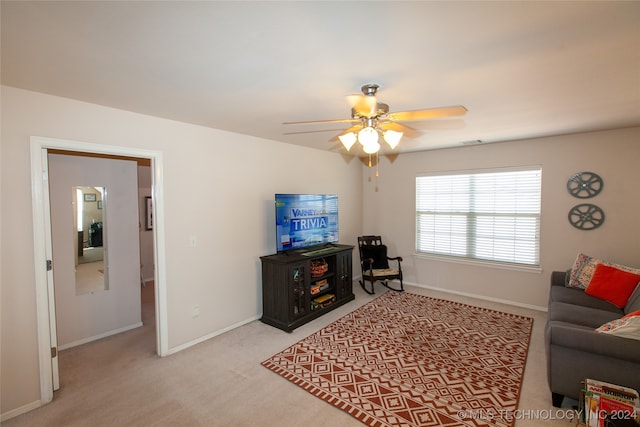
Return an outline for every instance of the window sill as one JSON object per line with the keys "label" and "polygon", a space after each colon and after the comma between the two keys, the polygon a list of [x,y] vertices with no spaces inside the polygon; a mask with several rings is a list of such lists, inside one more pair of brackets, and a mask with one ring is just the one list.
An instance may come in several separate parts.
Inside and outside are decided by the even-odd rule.
{"label": "window sill", "polygon": [[518,271],[532,273],[541,274],[543,270],[540,265],[532,266],[517,264],[503,263],[494,261],[474,259],[461,257],[457,257],[433,254],[418,253],[414,253],[414,257],[417,259],[423,259],[435,261],[440,261],[452,263],[478,266],[501,269]]}

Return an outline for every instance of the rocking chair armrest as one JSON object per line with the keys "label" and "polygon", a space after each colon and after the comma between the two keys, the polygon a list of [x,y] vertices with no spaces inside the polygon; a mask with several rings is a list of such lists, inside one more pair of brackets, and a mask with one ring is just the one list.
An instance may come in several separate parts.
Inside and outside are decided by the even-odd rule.
{"label": "rocking chair armrest", "polygon": [[396,260],[398,265],[398,270],[400,273],[401,274],[402,272],[401,263],[403,260],[404,259],[400,256],[396,257],[388,257],[388,260]]}
{"label": "rocking chair armrest", "polygon": [[369,271],[370,275],[373,275],[373,267],[374,259],[372,258],[366,258],[361,260],[361,264],[363,272],[364,271]]}

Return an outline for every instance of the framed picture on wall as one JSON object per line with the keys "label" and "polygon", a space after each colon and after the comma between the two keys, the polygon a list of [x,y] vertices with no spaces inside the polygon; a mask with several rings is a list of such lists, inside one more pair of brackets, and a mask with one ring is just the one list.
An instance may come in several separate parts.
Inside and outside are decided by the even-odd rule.
{"label": "framed picture on wall", "polygon": [[97,200],[97,197],[95,193],[84,193],[84,201],[87,202],[92,202]]}
{"label": "framed picture on wall", "polygon": [[145,197],[146,201],[146,205],[145,226],[146,230],[152,230],[153,228],[153,220],[152,201],[152,197]]}

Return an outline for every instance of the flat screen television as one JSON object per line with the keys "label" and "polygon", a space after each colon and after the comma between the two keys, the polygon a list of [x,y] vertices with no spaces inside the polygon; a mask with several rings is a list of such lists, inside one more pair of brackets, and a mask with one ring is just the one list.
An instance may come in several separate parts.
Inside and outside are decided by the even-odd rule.
{"label": "flat screen television", "polygon": [[322,194],[275,194],[276,218],[276,230],[277,252],[282,252],[324,245],[338,241],[339,230],[338,223],[338,196]]}

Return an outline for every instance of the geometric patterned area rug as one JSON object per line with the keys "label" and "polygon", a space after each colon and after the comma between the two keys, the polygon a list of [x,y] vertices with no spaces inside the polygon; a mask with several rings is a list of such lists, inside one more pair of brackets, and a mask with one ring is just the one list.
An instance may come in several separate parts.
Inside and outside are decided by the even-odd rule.
{"label": "geometric patterned area rug", "polygon": [[344,411],[369,426],[513,426],[515,419],[512,415],[517,408],[533,322],[531,318],[405,292],[388,292],[352,312],[265,361],[262,365],[306,390],[315,396]]}

